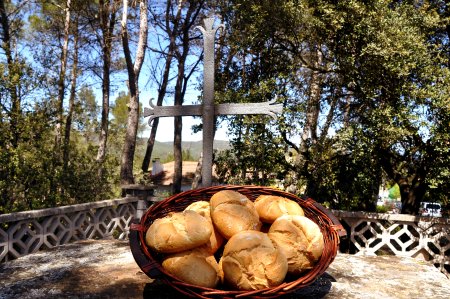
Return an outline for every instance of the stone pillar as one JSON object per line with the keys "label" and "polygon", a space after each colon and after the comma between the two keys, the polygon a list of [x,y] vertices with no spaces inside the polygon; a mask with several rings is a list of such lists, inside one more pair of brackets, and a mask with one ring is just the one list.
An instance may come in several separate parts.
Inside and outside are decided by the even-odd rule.
{"label": "stone pillar", "polygon": [[153,185],[145,185],[134,184],[130,185],[122,185],[122,197],[138,197],[137,208],[135,218],[136,220],[140,220],[143,215],[148,208],[152,203],[156,201],[156,197],[154,197],[154,191],[157,187]]}

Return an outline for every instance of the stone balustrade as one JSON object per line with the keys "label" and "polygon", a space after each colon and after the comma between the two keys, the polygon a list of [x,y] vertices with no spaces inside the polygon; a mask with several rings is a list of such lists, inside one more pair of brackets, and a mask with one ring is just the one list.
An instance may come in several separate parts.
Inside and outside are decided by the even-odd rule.
{"label": "stone balustrade", "polygon": [[346,229],[348,234],[347,238],[341,241],[341,252],[344,246],[346,251],[358,255],[393,255],[407,257],[419,258],[431,262],[450,278],[450,218],[421,217],[403,214],[386,214],[362,212],[333,211],[334,215],[338,218]]}
{"label": "stone balustrade", "polygon": [[101,239],[111,237],[122,239],[127,239],[131,220],[136,214],[139,197],[128,196],[121,199],[117,199],[39,210],[29,211],[0,215],[0,263],[41,250],[85,239]]}
{"label": "stone balustrade", "polygon": [[[55,208],[0,215],[0,262],[4,262],[33,252],[84,239],[99,239],[111,237],[119,239],[127,239],[131,219],[139,214],[138,207],[139,197],[128,194],[125,198]],[[348,231],[348,236],[341,240],[341,250],[358,255],[393,255],[418,258],[430,261],[444,273],[450,277],[450,218],[421,217],[399,214],[385,214],[361,212],[332,211]]]}

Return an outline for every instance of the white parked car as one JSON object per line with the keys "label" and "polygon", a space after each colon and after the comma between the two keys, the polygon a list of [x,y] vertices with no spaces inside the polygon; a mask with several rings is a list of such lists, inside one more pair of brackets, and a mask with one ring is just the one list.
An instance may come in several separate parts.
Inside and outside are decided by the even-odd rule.
{"label": "white parked car", "polygon": [[442,208],[440,204],[438,203],[425,202],[421,202],[420,205],[419,213],[421,216],[425,216],[442,217]]}

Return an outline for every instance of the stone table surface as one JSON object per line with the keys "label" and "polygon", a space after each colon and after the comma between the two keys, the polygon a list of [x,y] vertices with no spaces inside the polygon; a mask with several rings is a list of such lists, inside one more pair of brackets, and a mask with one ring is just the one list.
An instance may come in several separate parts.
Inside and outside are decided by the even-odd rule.
{"label": "stone table surface", "polygon": [[[89,240],[62,246],[32,254],[0,265],[0,299],[19,298],[147,298],[157,299],[174,298],[180,299],[185,297],[158,280],[153,280],[143,273],[134,261],[128,242],[113,240]],[[314,284],[281,298],[396,298],[421,298],[446,299],[450,298],[450,280],[434,266],[426,262],[410,258],[403,258],[392,256],[380,256],[376,257],[348,255],[339,253],[327,270]]]}

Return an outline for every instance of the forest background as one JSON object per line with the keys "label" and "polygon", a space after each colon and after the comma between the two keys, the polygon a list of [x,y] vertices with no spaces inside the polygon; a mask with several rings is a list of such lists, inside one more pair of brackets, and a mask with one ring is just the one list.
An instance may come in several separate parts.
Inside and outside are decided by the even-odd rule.
{"label": "forest background", "polygon": [[[256,1],[245,0],[215,1],[200,0],[186,1],[103,0],[89,1],[0,0],[0,213],[108,199],[119,194],[121,184],[135,183],[147,179],[158,125],[156,118],[150,129],[150,137],[143,142],[139,134],[146,126],[142,119],[142,105],[148,105],[148,98],[141,98],[143,90],[152,89],[156,104],[182,105],[187,103],[190,89],[199,92],[195,102],[202,102],[202,35],[196,28],[207,15],[225,24],[225,29],[217,35],[215,75],[215,100],[219,103],[258,102],[275,99],[284,106],[283,114],[275,121],[262,116],[219,117],[216,124],[227,124],[231,148],[215,154],[216,171],[222,183],[237,184],[277,185],[291,192],[308,195],[332,208],[352,210],[374,210],[380,186],[398,184],[404,213],[418,214],[420,201],[437,201],[448,205],[450,174],[450,5],[445,1],[390,1],[378,0],[308,1],[304,0]],[[174,170],[173,193],[180,192],[183,154],[182,141],[183,119],[175,117],[173,146]],[[201,131],[201,124],[192,129]]]}

